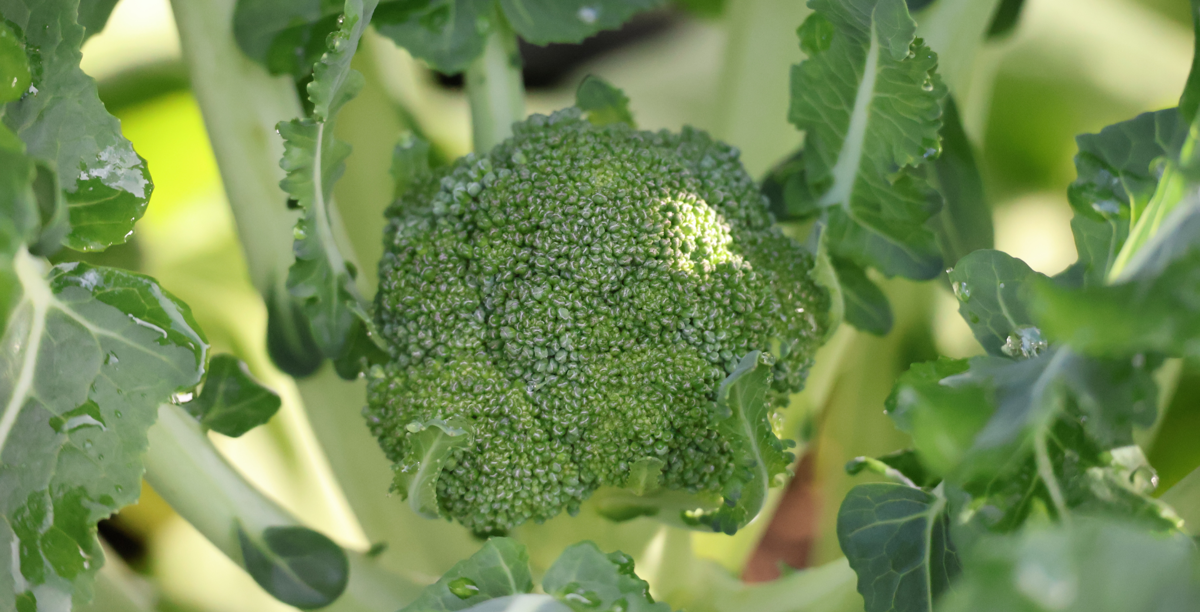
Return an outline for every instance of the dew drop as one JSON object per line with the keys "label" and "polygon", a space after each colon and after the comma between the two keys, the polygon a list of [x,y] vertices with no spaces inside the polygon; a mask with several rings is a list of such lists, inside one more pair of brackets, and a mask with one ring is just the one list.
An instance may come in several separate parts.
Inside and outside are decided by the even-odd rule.
{"label": "dew drop", "polygon": [[466,577],[461,577],[452,581],[447,585],[449,590],[456,596],[461,599],[467,599],[479,593],[480,589],[474,581]]}
{"label": "dew drop", "polygon": [[969,302],[971,294],[970,295],[970,290],[966,282],[960,281],[955,281],[952,285],[954,293],[958,300],[964,303]]}
{"label": "dew drop", "polygon": [[1027,359],[1037,356],[1048,347],[1048,343],[1043,337],[1039,329],[1035,326],[1025,325],[1017,328],[1010,333],[1005,343],[1001,348],[1002,352],[1010,357]]}
{"label": "dew drop", "polygon": [[598,15],[598,10],[594,7],[581,7],[577,14],[579,20],[587,24],[593,24],[597,21]]}

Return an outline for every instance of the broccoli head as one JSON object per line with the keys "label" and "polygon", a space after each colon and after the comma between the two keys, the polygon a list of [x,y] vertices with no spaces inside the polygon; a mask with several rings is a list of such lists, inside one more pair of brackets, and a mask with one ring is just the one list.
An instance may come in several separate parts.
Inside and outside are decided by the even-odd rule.
{"label": "broccoli head", "polygon": [[813,256],[774,226],[766,202],[740,162],[738,150],[691,128],[680,133],[637,131],[625,125],[593,126],[574,108],[517,123],[513,136],[484,155],[468,155],[422,178],[390,208],[374,317],[390,348],[390,362],[369,372],[368,423],[397,470],[397,488],[425,487],[425,513],[452,517],[479,533],[495,533],[530,520],[541,522],[566,509],[573,512],[600,486],[627,486],[635,466],[650,466],[662,489],[718,494],[753,465],[739,465],[734,441],[719,426],[718,388],[748,354],[764,350],[763,402],[776,407],[801,388],[815,351],[825,334],[829,295],[810,278]]}

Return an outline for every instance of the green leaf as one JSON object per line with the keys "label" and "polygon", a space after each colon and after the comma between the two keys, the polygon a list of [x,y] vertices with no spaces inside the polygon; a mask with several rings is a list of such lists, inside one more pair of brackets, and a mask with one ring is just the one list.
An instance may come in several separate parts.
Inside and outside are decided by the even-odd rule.
{"label": "green leaf", "polygon": [[867,612],[905,612],[932,611],[935,600],[944,593],[961,570],[961,562],[950,538],[946,499],[912,487],[896,484],[879,483],[855,486],[839,508],[837,523],[838,540],[858,578],[858,589],[864,598]]}
{"label": "green leaf", "polygon": [[994,409],[989,405],[986,391],[978,386],[958,386],[942,384],[943,380],[967,371],[969,364],[967,360],[954,360],[942,357],[938,361],[915,364],[898,378],[892,393],[885,402],[886,410],[899,429],[910,434],[921,463],[929,467],[934,474],[943,475],[953,472],[963,461],[972,448],[976,436],[992,415]]}
{"label": "green leaf", "polygon": [[576,43],[603,30],[615,29],[636,13],[663,5],[663,0],[433,0],[423,3],[392,2],[381,5],[376,29],[437,71],[452,74],[463,72],[483,51],[485,40],[497,16],[502,15],[521,38],[533,44]]}
{"label": "green leaf", "polygon": [[660,488],[663,469],[666,465],[664,461],[656,457],[644,457],[630,464],[629,475],[624,487],[637,496],[642,496],[655,492]]}
{"label": "green leaf", "polygon": [[301,79],[311,73],[313,65],[326,50],[326,38],[337,26],[336,18],[343,8],[342,3],[335,0],[238,0],[234,13],[233,32],[237,44],[247,56],[266,67],[273,74],[289,74]]}
{"label": "green leaf", "polygon": [[238,437],[251,429],[267,422],[278,410],[281,404],[279,396],[256,381],[249,372],[245,364],[232,355],[222,354],[214,356],[210,361],[204,385],[199,396],[194,400],[185,404],[184,408],[199,420],[204,429],[210,429],[231,437]]}
{"label": "green leaf", "polygon": [[403,499],[407,499],[414,511],[428,518],[437,518],[442,514],[437,499],[436,483],[444,466],[456,450],[466,447],[471,442],[471,432],[468,424],[459,422],[432,421],[427,423],[414,422],[407,425],[409,447],[404,459],[394,467],[393,490],[399,492]]}
{"label": "green leaf", "polygon": [[989,354],[1017,358],[1025,358],[1035,356],[1047,347],[1029,312],[1024,298],[1027,284],[1033,279],[1045,277],[1029,268],[1024,262],[1000,251],[982,250],[972,253],[961,259],[949,274],[952,288],[958,300],[960,314],[970,327],[976,338]]}
{"label": "green leaf", "polygon": [[1014,31],[1019,22],[1020,15],[1024,6],[1025,0],[1002,0],[996,10],[988,30],[987,37],[992,38],[1004,36]]}
{"label": "green leaf", "polygon": [[6,105],[2,121],[26,143],[30,157],[52,160],[60,172],[58,179],[68,204],[71,230],[63,242],[75,250],[92,251],[123,243],[129,238],[135,223],[145,211],[153,186],[146,164],[121,133],[118,120],[108,114],[98,97],[95,82],[79,68],[84,28],[74,21],[80,0],[0,0],[0,13],[25,36],[24,44],[37,51],[30,94]]}
{"label": "green leaf", "polygon": [[429,142],[410,132],[403,135],[394,148],[390,172],[394,182],[394,199],[398,199],[407,192],[417,179],[430,171],[430,156],[431,148]]}
{"label": "green leaf", "polygon": [[24,42],[5,24],[0,21],[0,103],[7,103],[17,100],[28,91],[32,77],[26,53]]}
{"label": "green leaf", "polygon": [[916,26],[902,0],[811,0],[809,6],[816,11],[801,27],[799,35],[812,55],[805,61],[793,67],[790,121],[806,133],[804,179],[809,187],[798,191],[813,193],[828,219],[832,253],[864,267],[872,266],[889,276],[899,275],[915,279],[930,279],[942,272],[942,260],[934,234],[924,225],[940,206],[940,199],[925,179],[920,167],[938,154],[942,115],[941,102],[948,91],[935,71],[938,56],[915,37]]}
{"label": "green leaf", "polygon": [[868,278],[864,270],[848,260],[832,258],[833,267],[836,271],[845,306],[844,320],[860,330],[879,336],[885,335],[891,330],[893,323],[893,315],[886,296],[880,288]]}
{"label": "green leaf", "polygon": [[510,595],[479,603],[469,608],[464,612],[573,612],[572,609],[553,597],[541,594]]}
{"label": "green leaf", "polygon": [[701,513],[693,517],[687,517],[688,522],[731,535],[755,518],[763,507],[768,489],[776,485],[787,471],[794,458],[772,431],[769,419],[770,407],[766,397],[770,386],[772,362],[769,354],[753,351],[743,357],[736,369],[720,384],[717,393],[718,420],[716,427],[723,438],[730,441],[736,466],[734,475],[723,488],[724,504],[720,509]]}
{"label": "green leaf", "polygon": [[636,129],[636,124],[629,108],[629,99],[621,89],[594,75],[587,75],[576,90],[576,106],[585,112],[585,116],[594,125],[601,126],[616,123],[624,123]]}
{"label": "green leaf", "polygon": [[315,609],[330,605],[344,592],[349,580],[349,561],[344,551],[326,536],[307,527],[293,526],[275,526],[266,528],[259,534],[248,534],[239,524],[237,534],[245,569],[262,588],[281,602],[303,609]]}
{"label": "green leaf", "polygon": [[78,23],[85,27],[85,39],[102,31],[118,1],[119,0],[80,0],[78,11]]}
{"label": "green leaf", "polygon": [[1157,392],[1147,360],[1104,361],[1086,358],[1058,346],[1030,359],[1016,361],[990,356],[974,358],[968,362],[948,360],[918,365],[902,377],[888,402],[890,412],[900,428],[909,432],[923,463],[974,498],[966,507],[965,520],[978,520],[986,529],[1010,530],[1020,525],[1035,508],[1048,508],[1058,515],[1077,510],[1093,513],[1138,514],[1157,528],[1172,528],[1177,520],[1147,495],[1150,491],[1127,487],[1120,474],[1132,472],[1117,458],[1115,449],[1131,446],[1133,426],[1148,427],[1155,420]]}
{"label": "green leaf", "polygon": [[446,74],[462,73],[472,61],[482,53],[495,8],[495,0],[432,0],[418,10],[397,11],[387,4],[382,7],[376,22],[377,30],[411,53],[414,57],[425,61],[433,69]]}
{"label": "green leaf", "polygon": [[1159,163],[1167,156],[1173,157],[1180,146],[1186,127],[1175,108],[1150,113],[1145,113],[1131,120],[1108,126],[1096,134],[1085,134],[1077,137],[1079,152],[1074,159],[1078,177],[1068,189],[1068,198],[1076,213],[1072,226],[1080,262],[1085,266],[1084,285],[1102,285],[1128,235],[1131,218],[1141,214],[1157,190]]}
{"label": "green leaf", "polygon": [[984,195],[983,184],[971,144],[966,134],[953,96],[948,95],[943,106],[942,153],[933,163],[930,174],[932,184],[944,198],[942,209],[929,222],[937,237],[945,264],[952,266],[964,256],[976,250],[993,248],[994,232],[991,211]]}
{"label": "green leaf", "polygon": [[263,297],[267,307],[267,350],[272,362],[282,371],[298,379],[313,375],[324,361],[324,356],[313,335],[313,330],[307,319],[302,303],[288,293],[272,289]]}
{"label": "green leaf", "polygon": [[938,612],[1127,612],[1138,610],[1161,612],[1183,612],[1193,610],[1200,597],[1194,544],[1182,536],[1165,538],[1125,522],[1090,520],[1060,526],[1043,525],[1015,536],[986,538],[965,553],[965,572],[944,601]]}
{"label": "green leaf", "polygon": [[0,491],[0,547],[15,554],[0,556],[0,602],[20,601],[21,610],[63,610],[73,601],[78,605],[90,598],[90,582],[103,561],[95,523],[137,499],[143,471],[141,457],[147,446],[146,432],[156,417],[159,404],[199,383],[208,347],[189,310],[148,277],[74,262],[57,266],[44,278],[37,261],[22,250],[14,262],[23,295],[12,315],[0,348]]}
{"label": "green leaf", "polygon": [[1049,282],[1035,283],[1032,307],[1040,326],[1050,338],[1063,341],[1074,349],[1088,354],[1118,358],[1139,353],[1156,352],[1174,356],[1200,357],[1200,249],[1195,249],[1187,256],[1170,264],[1158,275],[1138,278],[1116,285],[1099,286],[1073,290],[1059,287]]}
{"label": "green leaf", "polygon": [[560,600],[576,612],[586,612],[590,610],[624,610],[628,612],[670,612],[670,607],[663,603],[655,603],[649,592],[649,584],[636,575],[633,560],[629,555],[618,551],[605,555],[594,542],[586,541],[568,547],[547,571],[542,584],[544,591]]}
{"label": "green leaf", "polygon": [[521,38],[535,45],[546,45],[552,43],[577,43],[601,31],[618,28],[633,15],[662,5],[664,0],[498,0],[509,23]]}
{"label": "green leaf", "polygon": [[470,609],[480,603],[501,597],[529,593],[534,589],[529,567],[529,558],[525,546],[509,538],[490,538],[480,550],[467,559],[459,562],[435,583],[427,587],[414,602],[403,608],[399,612],[447,612]]}
{"label": "green leaf", "polygon": [[296,226],[295,262],[289,271],[287,285],[292,295],[299,300],[310,323],[315,342],[324,355],[339,362],[339,375],[354,378],[365,365],[360,357],[370,357],[378,353],[370,349],[376,338],[366,306],[355,285],[353,266],[345,259],[334,237],[333,222],[333,185],[342,173],[351,148],[334,137],[336,113],[362,88],[364,80],[360,73],[350,68],[350,62],[374,10],[375,0],[347,0],[339,29],[330,36],[330,48],[315,66],[313,80],[307,88],[314,112],[310,118],[281,122],[277,127],[284,140],[285,152],[280,164],[287,174],[281,185],[305,213]]}
{"label": "green leaf", "polygon": [[923,463],[914,449],[904,449],[875,458],[861,456],[853,459],[847,463],[846,470],[849,475],[857,475],[867,470],[885,477],[897,483],[912,487],[926,489],[937,485],[942,480],[939,476],[931,472]]}

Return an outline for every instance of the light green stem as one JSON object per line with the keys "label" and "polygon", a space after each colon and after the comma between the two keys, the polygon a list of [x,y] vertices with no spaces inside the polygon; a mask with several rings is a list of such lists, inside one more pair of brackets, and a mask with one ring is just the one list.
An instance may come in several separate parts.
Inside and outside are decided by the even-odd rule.
{"label": "light green stem", "polygon": [[[245,568],[238,530],[257,535],[272,527],[302,527],[301,523],[243,478],[219,453],[202,431],[197,421],[177,405],[165,404],[159,408],[159,421],[148,431],[149,447],[145,457],[147,482],[186,520],[235,563]],[[326,610],[340,612],[392,612],[419,593],[420,587],[396,575],[388,575],[360,553],[345,551],[350,560],[350,579],[345,593]]]}
{"label": "light green stem", "polygon": [[728,6],[727,37],[720,77],[716,91],[716,107],[713,123],[714,135],[740,148],[743,164],[752,175],[758,176],[801,145],[801,135],[787,120],[790,95],[789,77],[791,66],[803,58],[795,31],[811,11],[804,3],[792,0],[738,0]]}
{"label": "light green stem", "polygon": [[288,269],[295,260],[292,251],[293,229],[300,213],[286,207],[287,197],[278,184],[285,174],[278,164],[283,154],[283,142],[276,132],[276,123],[302,116],[303,111],[293,85],[287,77],[274,78],[241,53],[231,32],[235,0],[170,0],[193,86],[192,91],[198,101],[241,239],[253,284],[265,296],[288,296],[285,284]]}
{"label": "light green stem", "polygon": [[512,124],[524,118],[524,88],[516,36],[504,18],[497,12],[492,22],[492,30],[487,39],[483,53],[469,65],[465,76],[467,97],[471,108],[474,148],[477,153],[483,153],[512,135]]}

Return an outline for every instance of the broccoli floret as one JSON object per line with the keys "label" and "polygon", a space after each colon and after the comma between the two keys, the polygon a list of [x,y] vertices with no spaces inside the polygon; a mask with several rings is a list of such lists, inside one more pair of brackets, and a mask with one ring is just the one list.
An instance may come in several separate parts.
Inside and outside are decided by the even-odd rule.
{"label": "broccoli floret", "polygon": [[470,441],[453,449],[435,480],[439,512],[480,533],[495,533],[530,520],[545,521],[565,509],[572,512],[599,486],[623,486],[635,461],[648,457],[662,460],[662,487],[697,492],[716,492],[735,472],[729,444],[714,427],[716,389],[744,356],[757,349],[774,354],[770,400],[777,407],[801,387],[824,332],[830,296],[809,277],[814,257],[775,227],[763,197],[739,161],[738,150],[689,127],[680,133],[637,131],[622,124],[594,127],[574,108],[517,123],[514,136],[484,155],[469,155],[423,179],[390,208],[375,316],[381,333],[390,346],[391,363],[371,369],[367,421],[388,457],[400,467],[413,451],[413,434],[429,422],[462,423],[472,430]]}

